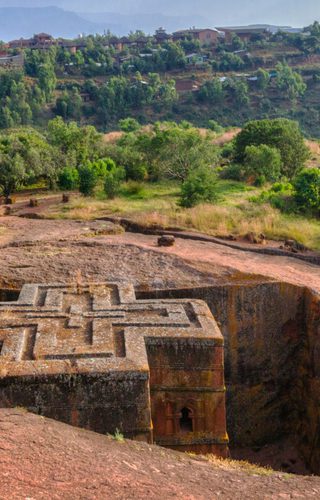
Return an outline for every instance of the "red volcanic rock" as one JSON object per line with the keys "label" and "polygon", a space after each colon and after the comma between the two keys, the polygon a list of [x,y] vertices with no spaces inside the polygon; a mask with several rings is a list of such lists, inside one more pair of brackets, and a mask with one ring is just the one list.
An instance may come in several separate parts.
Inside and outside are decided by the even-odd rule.
{"label": "red volcanic rock", "polygon": [[0,498],[15,500],[30,498],[37,500],[84,499],[88,500],[95,499],[122,500],[133,499],[175,499],[199,500],[220,498],[224,499],[293,498],[320,498],[320,478],[314,477],[292,476],[270,471],[263,473],[257,468],[224,461],[209,462],[203,458],[194,457],[142,443],[132,441],[118,442],[113,438],[74,428],[62,423],[31,414],[20,409],[2,410],[0,412]]}

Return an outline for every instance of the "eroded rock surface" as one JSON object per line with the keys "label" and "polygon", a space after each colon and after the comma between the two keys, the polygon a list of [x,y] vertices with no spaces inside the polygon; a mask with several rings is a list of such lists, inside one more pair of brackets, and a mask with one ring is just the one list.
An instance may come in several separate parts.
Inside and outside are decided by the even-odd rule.
{"label": "eroded rock surface", "polygon": [[111,500],[146,499],[163,499],[176,498],[185,500],[230,499],[234,500],[253,499],[277,500],[289,498],[318,499],[320,495],[320,479],[315,477],[290,476],[286,474],[271,472],[262,472],[255,468],[250,468],[216,461],[209,463],[205,460],[139,442],[118,442],[109,437],[70,427],[64,424],[18,410],[0,410],[0,499],[24,500],[28,498],[37,500],[84,499],[107,498]]}

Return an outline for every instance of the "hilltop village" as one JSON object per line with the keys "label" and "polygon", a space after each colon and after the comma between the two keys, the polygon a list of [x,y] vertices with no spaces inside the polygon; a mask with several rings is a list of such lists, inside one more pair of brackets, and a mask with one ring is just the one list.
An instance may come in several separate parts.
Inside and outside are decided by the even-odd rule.
{"label": "hilltop village", "polygon": [[[305,132],[313,136],[320,135],[318,94],[319,78],[318,70],[320,30],[318,23],[303,30],[260,26],[197,29],[193,28],[169,34],[160,27],[152,37],[140,32],[132,33],[125,37],[116,37],[111,34],[80,37],[74,40],[55,39],[48,34],[41,33],[29,39],[14,40],[0,45],[0,81],[2,109],[0,116],[0,126],[4,127],[20,123],[42,125],[57,115],[83,123],[96,125],[101,131],[114,130],[119,120],[132,114],[142,125],[157,120],[190,120],[194,125],[206,127],[209,120],[215,120],[223,126],[240,126],[250,119],[284,117],[297,120]],[[15,106],[25,110],[15,114]]]}

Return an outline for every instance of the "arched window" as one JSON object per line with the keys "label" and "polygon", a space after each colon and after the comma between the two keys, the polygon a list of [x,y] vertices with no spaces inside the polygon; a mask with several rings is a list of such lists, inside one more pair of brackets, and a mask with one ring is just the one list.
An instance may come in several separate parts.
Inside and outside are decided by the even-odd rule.
{"label": "arched window", "polygon": [[193,425],[192,412],[189,408],[185,407],[181,409],[180,426],[180,432],[184,432],[185,433],[189,432],[193,432]]}

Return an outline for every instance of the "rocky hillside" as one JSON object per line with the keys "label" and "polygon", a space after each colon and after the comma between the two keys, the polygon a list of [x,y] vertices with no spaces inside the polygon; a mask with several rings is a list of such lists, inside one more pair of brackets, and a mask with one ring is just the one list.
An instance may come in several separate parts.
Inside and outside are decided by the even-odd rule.
{"label": "rocky hillside", "polygon": [[234,462],[223,462],[186,455],[138,442],[126,442],[109,437],[70,427],[64,424],[27,413],[20,409],[7,410],[1,409],[0,414],[0,498],[21,499],[92,499],[96,498],[121,499],[166,499],[170,498],[197,499],[241,499],[320,498],[320,478],[293,476]]}

